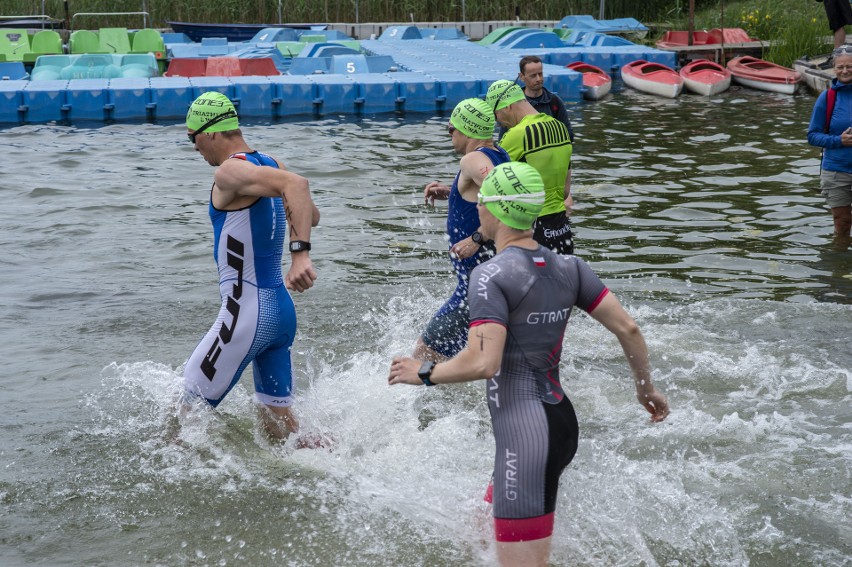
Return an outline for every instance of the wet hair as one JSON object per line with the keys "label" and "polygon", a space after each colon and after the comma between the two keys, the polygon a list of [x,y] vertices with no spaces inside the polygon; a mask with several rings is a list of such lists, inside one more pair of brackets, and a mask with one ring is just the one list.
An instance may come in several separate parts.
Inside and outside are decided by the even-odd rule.
{"label": "wet hair", "polygon": [[522,57],[519,63],[519,69],[521,74],[524,74],[524,71],[527,64],[534,63],[542,63],[542,60],[538,56],[532,55]]}

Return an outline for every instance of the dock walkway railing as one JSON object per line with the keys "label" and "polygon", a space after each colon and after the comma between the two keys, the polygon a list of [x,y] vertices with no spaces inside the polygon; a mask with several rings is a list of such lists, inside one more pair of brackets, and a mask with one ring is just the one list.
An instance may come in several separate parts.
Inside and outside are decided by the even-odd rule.
{"label": "dock walkway railing", "polygon": [[100,17],[105,16],[119,16],[142,15],[143,19],[143,29],[148,27],[147,22],[151,15],[146,11],[138,11],[134,12],[82,12],[73,14],[71,20],[71,30],[75,29],[74,22],[75,18],[82,16],[90,17],[91,16],[96,16]]}

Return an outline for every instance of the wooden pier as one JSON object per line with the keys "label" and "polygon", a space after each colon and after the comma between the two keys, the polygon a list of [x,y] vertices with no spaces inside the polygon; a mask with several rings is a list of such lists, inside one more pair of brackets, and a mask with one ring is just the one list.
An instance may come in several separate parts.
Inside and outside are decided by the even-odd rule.
{"label": "wooden pier", "polygon": [[695,59],[708,59],[724,65],[731,59],[738,56],[745,55],[762,58],[765,52],[770,46],[770,41],[752,41],[752,42],[721,44],[706,44],[689,46],[667,47],[657,47],[662,50],[676,52],[679,67]]}

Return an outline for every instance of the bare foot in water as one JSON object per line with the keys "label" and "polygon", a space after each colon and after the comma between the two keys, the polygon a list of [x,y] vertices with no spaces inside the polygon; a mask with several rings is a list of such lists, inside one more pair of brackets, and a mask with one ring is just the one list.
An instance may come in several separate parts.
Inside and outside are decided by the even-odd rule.
{"label": "bare foot in water", "polygon": [[334,440],[328,436],[316,433],[307,433],[297,437],[295,444],[296,449],[326,449],[331,450],[334,444]]}

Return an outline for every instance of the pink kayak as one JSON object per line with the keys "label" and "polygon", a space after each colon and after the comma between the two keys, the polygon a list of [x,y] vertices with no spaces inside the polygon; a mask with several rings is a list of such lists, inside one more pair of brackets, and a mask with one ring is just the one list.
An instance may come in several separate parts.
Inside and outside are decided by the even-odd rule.
{"label": "pink kayak", "polygon": [[658,63],[654,63],[643,60],[636,60],[622,67],[621,75],[625,84],[637,90],[662,97],[675,98],[681,93],[683,86],[683,80],[680,75],[668,66]]}
{"label": "pink kayak", "polygon": [[792,69],[750,56],[742,56],[730,60],[727,64],[727,69],[731,72],[734,82],[756,89],[787,94],[793,94],[802,79],[801,74]]}
{"label": "pink kayak", "polygon": [[584,86],[583,97],[589,100],[598,100],[604,97],[611,90],[612,80],[608,73],[596,66],[578,61],[568,65],[566,67],[582,74],[583,86]]}
{"label": "pink kayak", "polygon": [[699,59],[691,62],[680,69],[679,74],[683,79],[685,88],[695,93],[706,96],[711,96],[727,90],[730,86],[732,77],[730,72],[726,68],[719,64],[705,59]]}

